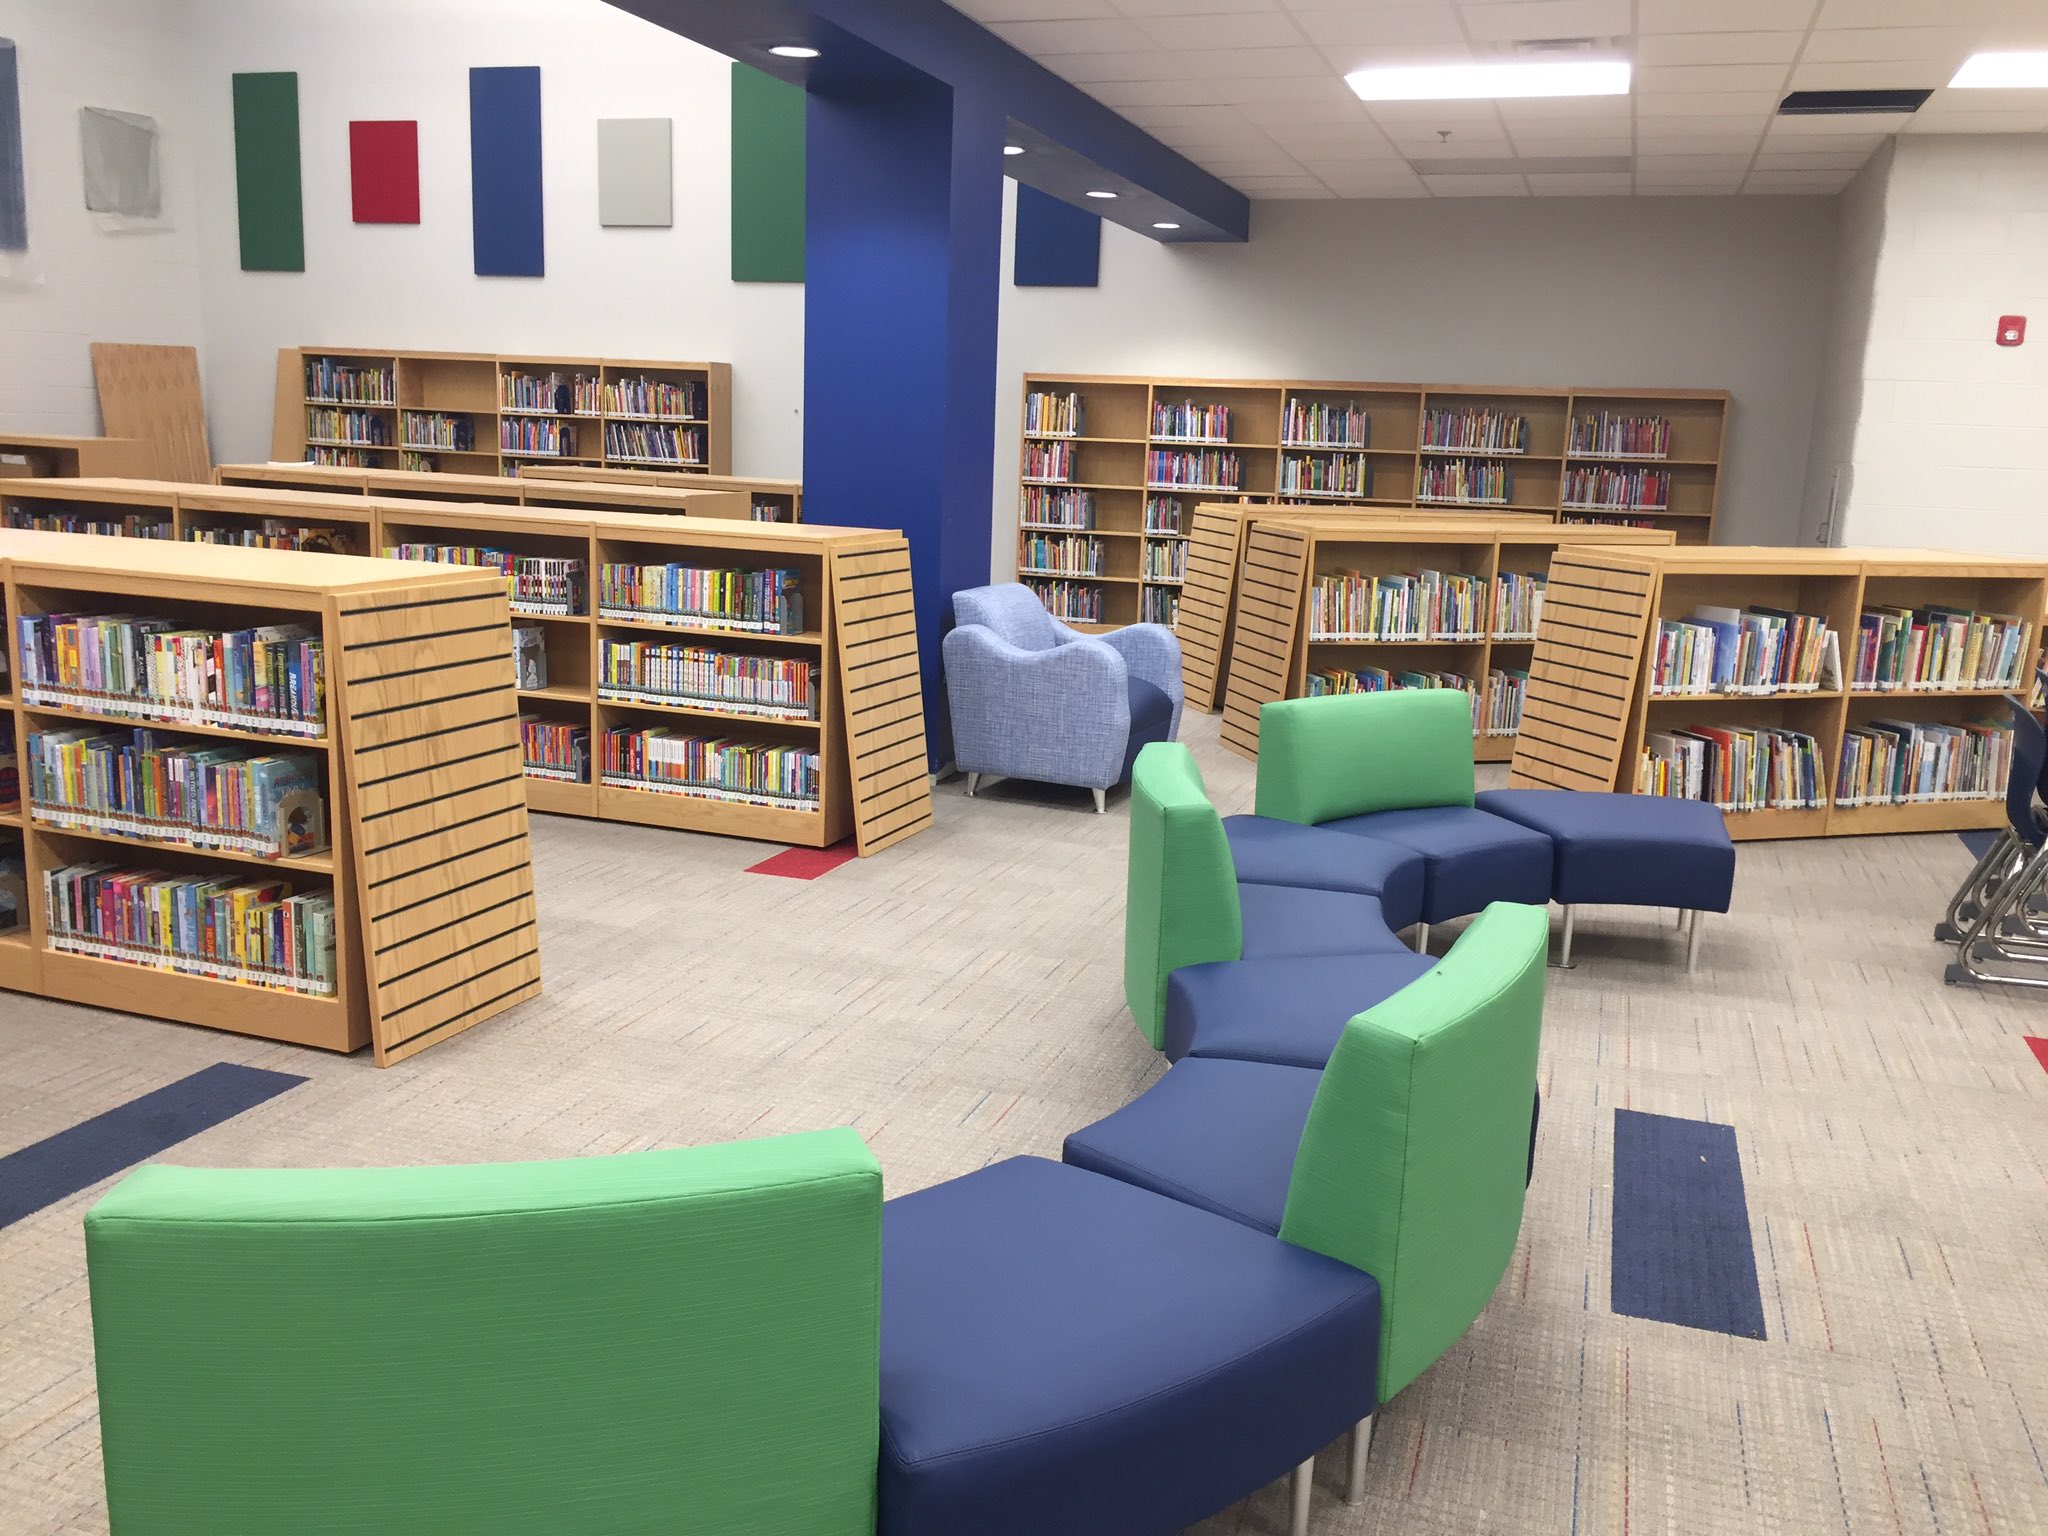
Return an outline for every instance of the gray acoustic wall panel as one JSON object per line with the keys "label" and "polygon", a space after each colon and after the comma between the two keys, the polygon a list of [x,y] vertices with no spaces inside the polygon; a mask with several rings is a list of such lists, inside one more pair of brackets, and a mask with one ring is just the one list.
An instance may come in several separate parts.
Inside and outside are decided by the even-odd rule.
{"label": "gray acoustic wall panel", "polygon": [[668,227],[672,225],[672,123],[670,118],[598,119],[598,180],[600,225],[610,227]]}

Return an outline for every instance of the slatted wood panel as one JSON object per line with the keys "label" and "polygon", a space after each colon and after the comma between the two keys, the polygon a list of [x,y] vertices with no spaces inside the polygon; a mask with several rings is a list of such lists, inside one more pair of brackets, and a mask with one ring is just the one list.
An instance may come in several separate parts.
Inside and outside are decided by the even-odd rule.
{"label": "slatted wood panel", "polygon": [[1181,644],[1186,707],[1212,713],[1222,698],[1241,539],[1247,522],[1243,515],[1211,507],[1198,507],[1192,519],[1176,632]]}
{"label": "slatted wood panel", "polygon": [[861,857],[878,852],[930,826],[932,807],[908,544],[902,542],[880,550],[834,552],[829,561],[837,691],[844,725],[857,850]]}
{"label": "slatted wood panel", "polygon": [[1257,757],[1260,711],[1264,703],[1286,698],[1290,693],[1294,659],[1301,642],[1310,536],[1300,529],[1254,524],[1246,540],[1238,582],[1238,595],[1221,733],[1224,744],[1247,756]]}
{"label": "slatted wood panel", "polygon": [[511,656],[508,599],[503,581],[482,576],[473,584],[339,596],[330,630],[329,671],[339,691],[331,710],[343,723],[344,760],[356,849],[355,865],[373,1043],[379,1066],[405,1058],[539,993],[540,969],[525,787]]}
{"label": "slatted wood panel", "polygon": [[206,485],[214,478],[196,352],[192,347],[92,343],[91,354],[106,436],[140,439],[155,446],[157,478]]}
{"label": "slatted wood panel", "polygon": [[1594,546],[1560,548],[1552,561],[1510,773],[1512,786],[1606,791],[1631,788],[1622,758],[1650,616],[1656,574],[1650,562]]}

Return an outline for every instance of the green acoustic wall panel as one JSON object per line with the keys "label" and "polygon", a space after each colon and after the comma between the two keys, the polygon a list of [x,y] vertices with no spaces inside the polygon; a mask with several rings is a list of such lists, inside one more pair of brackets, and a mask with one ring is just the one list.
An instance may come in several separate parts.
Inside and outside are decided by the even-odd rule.
{"label": "green acoustic wall panel", "polygon": [[236,73],[232,77],[235,159],[242,270],[304,272],[305,264],[297,76],[295,72]]}
{"label": "green acoustic wall panel", "polygon": [[732,281],[740,282],[803,282],[805,260],[805,153],[806,93],[749,66],[735,62],[732,73],[731,150]]}

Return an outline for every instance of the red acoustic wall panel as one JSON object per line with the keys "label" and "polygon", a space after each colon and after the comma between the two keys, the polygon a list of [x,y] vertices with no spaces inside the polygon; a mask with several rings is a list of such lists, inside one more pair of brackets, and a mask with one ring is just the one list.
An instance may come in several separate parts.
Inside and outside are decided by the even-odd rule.
{"label": "red acoustic wall panel", "polygon": [[358,223],[416,224],[420,222],[417,122],[409,120],[353,121],[349,124],[353,220]]}

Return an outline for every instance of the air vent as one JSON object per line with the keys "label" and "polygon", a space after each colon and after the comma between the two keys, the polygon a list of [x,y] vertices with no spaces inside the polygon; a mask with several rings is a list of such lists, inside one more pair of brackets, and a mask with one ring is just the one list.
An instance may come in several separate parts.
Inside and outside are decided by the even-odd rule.
{"label": "air vent", "polygon": [[1796,91],[1785,97],[1778,108],[1779,115],[1851,115],[1864,114],[1895,115],[1917,111],[1933,94],[1932,89],[1916,88],[1912,89],[1860,89]]}

